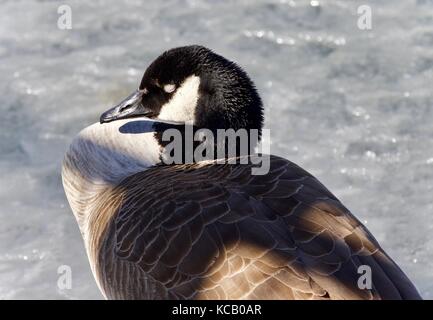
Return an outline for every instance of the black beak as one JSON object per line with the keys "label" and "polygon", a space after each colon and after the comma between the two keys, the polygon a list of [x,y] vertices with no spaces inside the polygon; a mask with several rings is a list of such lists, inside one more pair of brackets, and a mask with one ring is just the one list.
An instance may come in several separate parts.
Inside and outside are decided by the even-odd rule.
{"label": "black beak", "polygon": [[100,124],[106,123],[117,120],[135,117],[142,116],[151,116],[153,111],[145,107],[142,103],[142,98],[145,93],[141,90],[137,90],[126,98],[116,106],[103,113],[100,118]]}

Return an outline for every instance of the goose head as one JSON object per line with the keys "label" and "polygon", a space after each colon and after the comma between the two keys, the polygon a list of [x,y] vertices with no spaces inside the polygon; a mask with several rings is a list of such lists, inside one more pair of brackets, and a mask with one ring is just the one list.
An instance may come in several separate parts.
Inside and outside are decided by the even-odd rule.
{"label": "goose head", "polygon": [[[262,103],[253,83],[248,76],[239,66],[206,48],[199,46],[187,46],[172,49],[163,53],[145,71],[138,89],[117,105],[102,114],[99,122],[86,127],[75,137],[66,153],[62,169],[63,183],[68,199],[83,233],[86,234],[93,212],[91,202],[104,190],[110,190],[126,177],[166,162],[167,153],[159,128],[191,126],[195,129],[207,129],[214,133],[217,129],[255,130],[260,138],[263,122],[263,108]],[[126,125],[129,129],[137,125],[137,130],[125,130]]]}
{"label": "goose head", "polygon": [[197,128],[204,128],[212,130],[221,129],[257,129],[260,135],[263,122],[263,108],[262,103],[253,83],[245,72],[236,64],[202,46],[188,46],[171,49],[165,52],[152,62],[144,73],[138,89],[117,105],[101,115],[100,120],[101,124],[119,120],[140,117],[145,117],[161,122],[180,124],[191,124]]}

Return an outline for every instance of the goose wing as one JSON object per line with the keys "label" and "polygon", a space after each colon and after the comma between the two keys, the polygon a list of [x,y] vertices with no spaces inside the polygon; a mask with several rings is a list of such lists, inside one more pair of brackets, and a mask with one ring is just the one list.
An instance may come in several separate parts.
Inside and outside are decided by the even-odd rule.
{"label": "goose wing", "polygon": [[[251,176],[252,165],[223,165],[219,164],[162,166],[138,173],[124,180],[118,187],[124,190],[122,203],[103,234],[100,244],[97,270],[101,286],[107,298],[126,299],[419,299],[419,294],[400,268],[388,257],[365,227],[316,179],[298,166],[282,158],[271,156],[269,173],[265,175]],[[360,289],[358,283],[362,274],[358,273],[360,266],[368,266],[372,276],[371,288]]]}

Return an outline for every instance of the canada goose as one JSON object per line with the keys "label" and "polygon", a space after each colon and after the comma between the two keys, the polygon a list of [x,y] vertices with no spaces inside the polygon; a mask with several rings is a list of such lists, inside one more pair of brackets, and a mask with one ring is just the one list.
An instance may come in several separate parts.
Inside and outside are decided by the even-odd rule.
{"label": "canada goose", "polygon": [[[164,147],[158,134],[161,126],[177,125],[188,122],[197,128],[261,129],[263,120],[262,103],[249,77],[235,64],[201,46],[188,46],[169,50],[156,59],[145,72],[138,90],[117,106],[102,115],[99,123],[87,127],[75,138],[65,156],[62,172],[63,184],[70,205],[79,225],[95,279],[103,295],[109,299],[421,299],[417,290],[403,272],[381,248],[369,231],[313,176],[288,160],[271,155],[269,173],[262,175],[251,175],[252,164],[223,164],[212,161],[167,165],[163,163]],[[358,273],[362,266],[370,267],[372,279],[371,288],[360,287],[358,283],[362,274]],[[251,155],[251,161],[258,155]]]}

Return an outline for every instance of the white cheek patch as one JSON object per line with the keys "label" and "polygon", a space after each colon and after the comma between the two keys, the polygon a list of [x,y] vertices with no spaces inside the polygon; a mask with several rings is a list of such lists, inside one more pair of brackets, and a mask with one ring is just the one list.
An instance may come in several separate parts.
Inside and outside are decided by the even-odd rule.
{"label": "white cheek patch", "polygon": [[181,86],[179,87],[171,98],[167,103],[163,105],[159,114],[158,119],[165,120],[180,122],[193,122],[196,107],[199,96],[199,92],[200,78],[194,75],[185,79]]}

